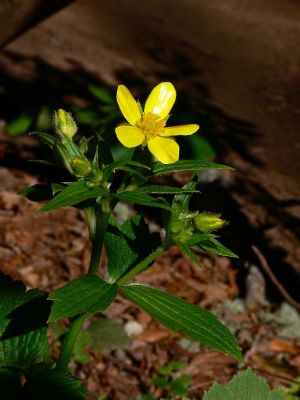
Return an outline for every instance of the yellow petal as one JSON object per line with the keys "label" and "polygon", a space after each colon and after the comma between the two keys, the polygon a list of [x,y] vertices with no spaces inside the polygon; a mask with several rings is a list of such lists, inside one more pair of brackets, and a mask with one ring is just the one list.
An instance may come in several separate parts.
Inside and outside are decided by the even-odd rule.
{"label": "yellow petal", "polygon": [[164,137],[181,135],[185,136],[187,135],[191,135],[196,132],[199,128],[199,125],[195,124],[189,124],[185,125],[182,125],[170,127],[166,127],[160,135]]}
{"label": "yellow petal", "polygon": [[122,113],[125,118],[131,125],[135,125],[137,121],[141,118],[141,114],[140,110],[136,101],[131,94],[127,87],[123,85],[119,85],[118,87],[117,94],[116,99],[117,97],[117,102]]}
{"label": "yellow petal", "polygon": [[135,147],[143,143],[145,136],[142,131],[142,130],[133,126],[122,125],[117,127],[116,127],[115,131],[118,139],[125,147],[130,148]]}
{"label": "yellow petal", "polygon": [[161,162],[165,164],[168,164],[176,162],[179,158],[179,147],[175,140],[167,138],[157,136],[147,142],[147,145],[151,153]]}
{"label": "yellow petal", "polygon": [[170,111],[174,104],[176,97],[176,91],[173,85],[169,82],[162,82],[153,89],[148,98],[146,102],[144,112],[147,113],[153,113],[159,115],[163,119],[167,117]]}

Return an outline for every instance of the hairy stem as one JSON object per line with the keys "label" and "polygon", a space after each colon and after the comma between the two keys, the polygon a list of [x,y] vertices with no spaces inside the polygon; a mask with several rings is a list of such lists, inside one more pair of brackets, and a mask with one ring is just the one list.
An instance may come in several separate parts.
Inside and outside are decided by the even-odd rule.
{"label": "hairy stem", "polygon": [[[96,216],[95,226],[96,224],[95,234],[92,240],[92,250],[89,267],[88,274],[96,274],[98,269],[101,256],[104,239],[105,232],[109,221],[110,213],[99,210]],[[82,326],[85,321],[86,315],[84,314],[74,317],[70,324],[69,330],[66,334],[62,347],[60,355],[56,365],[56,369],[61,370],[65,370],[67,369],[72,355],[73,349]]]}

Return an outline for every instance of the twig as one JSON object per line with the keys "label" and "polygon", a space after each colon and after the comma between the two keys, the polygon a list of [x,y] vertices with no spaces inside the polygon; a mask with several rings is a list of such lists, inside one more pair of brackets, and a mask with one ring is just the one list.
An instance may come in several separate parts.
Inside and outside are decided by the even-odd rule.
{"label": "twig", "polygon": [[287,302],[288,303],[298,310],[300,310],[300,303],[293,299],[284,287],[279,281],[274,274],[267,261],[265,257],[258,248],[254,245],[251,246],[259,261],[262,267],[268,275],[271,280],[276,287]]}

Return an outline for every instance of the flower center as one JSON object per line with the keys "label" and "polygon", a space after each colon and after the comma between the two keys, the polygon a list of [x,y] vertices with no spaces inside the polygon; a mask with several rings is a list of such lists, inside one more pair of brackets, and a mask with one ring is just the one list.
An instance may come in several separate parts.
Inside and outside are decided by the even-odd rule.
{"label": "flower center", "polygon": [[144,113],[141,118],[136,124],[137,127],[143,130],[147,140],[149,140],[153,138],[158,135],[162,134],[163,131],[166,123],[166,121],[162,119],[157,115],[152,113]]}

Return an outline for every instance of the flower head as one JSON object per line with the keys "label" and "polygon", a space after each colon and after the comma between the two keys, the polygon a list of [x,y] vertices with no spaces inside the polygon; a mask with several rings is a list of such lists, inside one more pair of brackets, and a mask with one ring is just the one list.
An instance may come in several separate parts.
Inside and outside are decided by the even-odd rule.
{"label": "flower head", "polygon": [[204,232],[208,232],[216,230],[224,226],[227,222],[222,219],[221,219],[219,214],[205,213],[199,213],[194,219],[194,224],[196,228],[200,231]]}
{"label": "flower head", "polygon": [[117,92],[117,102],[122,113],[129,125],[121,125],[117,127],[115,131],[119,141],[126,147],[130,148],[135,147],[140,145],[147,146],[150,152],[160,161],[165,164],[176,162],[179,158],[179,147],[175,140],[171,138],[173,136],[184,135],[190,135],[196,132],[200,127],[195,124],[182,125],[170,127],[166,127],[166,123],[169,116],[169,113],[174,104],[176,97],[176,91],[173,85],[169,82],[162,82],[153,89],[148,97],[143,111],[130,92],[124,85],[119,85]]}
{"label": "flower head", "polygon": [[77,130],[77,126],[71,114],[62,109],[58,109],[60,110],[54,112],[53,119],[54,127],[58,135],[62,137],[66,136],[71,139],[76,134]]}

